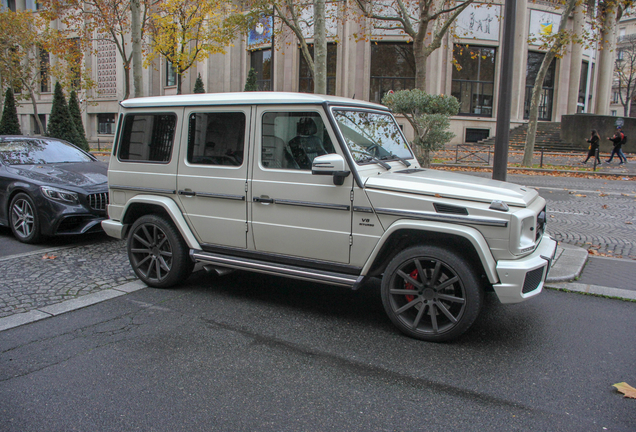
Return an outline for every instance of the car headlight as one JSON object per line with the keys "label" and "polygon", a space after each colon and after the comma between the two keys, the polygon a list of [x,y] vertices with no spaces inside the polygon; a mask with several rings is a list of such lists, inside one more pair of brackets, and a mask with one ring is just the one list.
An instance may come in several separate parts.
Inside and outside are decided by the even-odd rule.
{"label": "car headlight", "polygon": [[42,186],[41,190],[45,197],[49,198],[49,199],[67,204],[79,204],[79,198],[77,193],[53,187],[47,186]]}
{"label": "car headlight", "polygon": [[537,215],[528,209],[524,209],[516,212],[511,219],[511,241],[510,245],[512,253],[516,255],[524,255],[533,251],[536,246],[536,238],[537,234],[536,229],[537,223],[536,219]]}

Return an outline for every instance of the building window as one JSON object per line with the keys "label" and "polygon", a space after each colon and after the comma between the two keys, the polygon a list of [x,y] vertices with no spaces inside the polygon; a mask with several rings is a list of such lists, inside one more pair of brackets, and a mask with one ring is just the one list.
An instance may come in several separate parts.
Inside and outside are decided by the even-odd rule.
{"label": "building window", "polygon": [[43,93],[47,93],[51,91],[50,86],[50,79],[49,75],[50,65],[50,60],[48,51],[41,49],[39,50],[40,58],[40,91]]}
{"label": "building window", "polygon": [[578,99],[577,106],[577,113],[585,112],[585,107],[587,88],[588,66],[588,62],[584,61],[582,62],[580,78]]}
{"label": "building window", "polygon": [[172,86],[176,86],[177,82],[177,74],[176,69],[170,61],[166,61],[166,86],[168,87]]}
{"label": "building window", "polygon": [[14,0],[7,0],[7,6],[10,11],[15,12],[16,12],[16,1]]}
{"label": "building window", "polygon": [[612,97],[612,103],[616,104],[619,103],[619,93],[618,91],[614,91]]}
{"label": "building window", "polygon": [[611,116],[617,116],[617,110],[611,110]]}
{"label": "building window", "polygon": [[110,135],[114,134],[116,113],[101,113],[97,115],[98,127],[98,134],[106,135]]}
{"label": "building window", "polygon": [[415,59],[413,53],[413,45],[405,43],[374,43],[371,44],[371,56],[370,101],[380,103],[383,96],[390,90],[409,90],[415,88]]}
{"label": "building window", "polygon": [[44,135],[46,132],[46,115],[44,114],[38,114],[38,116],[44,130],[45,131],[41,131],[39,126],[35,118],[35,115],[32,114],[31,116],[33,124],[34,135]]}
{"label": "building window", "polygon": [[251,54],[250,63],[251,67],[257,72],[257,85],[259,91],[270,91],[273,89],[272,82],[272,49],[263,49],[261,50],[253,51]]}
{"label": "building window", "polygon": [[[337,62],[337,46],[334,42],[327,44],[327,95],[335,95]],[[300,58],[299,77],[299,92],[306,93],[314,93],[314,80],[307,63],[301,52]],[[313,45],[308,45],[310,54],[314,59],[314,49]]]}
{"label": "building window", "polygon": [[82,69],[81,71],[82,58],[81,43],[79,38],[72,38],[70,50],[71,54],[73,60],[70,67],[70,73],[72,78],[71,85],[72,89],[80,89],[81,85],[81,79]]}
{"label": "building window", "polygon": [[492,117],[492,113],[494,89],[495,57],[495,48],[476,47],[461,45],[454,45],[454,57],[460,68],[453,68],[452,94],[460,103],[459,115],[475,115]]}
{"label": "building window", "polygon": [[[556,62],[552,61],[544,80],[540,96],[538,110],[538,120],[550,121],[552,117],[552,111],[555,75],[555,68]],[[528,119],[529,115],[532,92],[535,82],[538,73],[545,54],[536,52],[528,52],[528,58],[526,80],[526,89],[524,113],[524,118]]]}

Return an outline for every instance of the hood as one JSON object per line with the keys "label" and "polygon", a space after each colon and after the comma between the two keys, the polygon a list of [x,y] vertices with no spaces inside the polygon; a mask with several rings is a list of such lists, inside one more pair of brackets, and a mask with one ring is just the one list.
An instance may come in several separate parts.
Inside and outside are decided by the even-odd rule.
{"label": "hood", "polygon": [[63,187],[67,186],[84,188],[88,188],[107,183],[107,171],[108,165],[105,163],[96,161],[92,162],[63,163],[36,165],[11,165],[7,168],[18,176],[26,178],[37,183]]}
{"label": "hood", "polygon": [[510,206],[527,207],[538,197],[538,192],[534,189],[510,183],[451,172],[428,169],[416,169],[418,170],[389,171],[377,176],[369,177],[365,183],[365,187],[372,189],[386,190],[472,201],[490,203],[494,200],[502,201]]}

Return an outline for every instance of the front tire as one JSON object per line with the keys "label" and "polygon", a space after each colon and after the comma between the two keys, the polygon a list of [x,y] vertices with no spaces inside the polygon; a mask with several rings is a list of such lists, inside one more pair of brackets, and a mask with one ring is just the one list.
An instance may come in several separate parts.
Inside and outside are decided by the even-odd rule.
{"label": "front tire", "polygon": [[21,242],[29,244],[34,244],[39,243],[41,238],[40,223],[35,204],[28,194],[23,193],[19,193],[12,200],[10,206],[10,223],[11,229],[15,237]]}
{"label": "front tire", "polygon": [[388,316],[400,331],[413,338],[435,342],[447,341],[456,338],[466,331],[474,322],[480,311],[483,299],[483,293],[476,276],[470,265],[462,258],[454,253],[438,247],[428,246],[419,246],[404,250],[394,257],[387,267],[382,280],[381,291],[383,305]]}
{"label": "front tire", "polygon": [[159,288],[167,288],[186,280],[192,272],[195,263],[190,259],[187,245],[174,225],[160,216],[152,215],[145,215],[136,220],[132,227],[128,238],[127,249],[130,263],[139,279],[149,286]]}

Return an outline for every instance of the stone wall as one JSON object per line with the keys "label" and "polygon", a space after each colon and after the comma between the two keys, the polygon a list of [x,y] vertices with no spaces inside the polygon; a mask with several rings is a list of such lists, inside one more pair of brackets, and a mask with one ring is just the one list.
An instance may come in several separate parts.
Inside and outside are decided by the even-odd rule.
{"label": "stone wall", "polygon": [[623,152],[636,153],[636,118],[608,116],[589,114],[575,114],[573,115],[563,115],[561,123],[561,137],[562,141],[572,143],[581,147],[582,150],[587,149],[589,145],[586,140],[590,137],[592,129],[596,129],[601,137],[600,144],[600,148],[601,152],[610,152],[614,145],[607,138],[612,136],[615,132],[618,125],[622,124],[623,131],[627,137],[627,142],[623,147]]}

